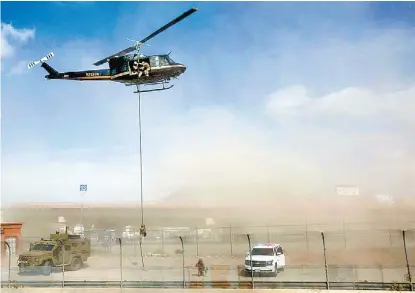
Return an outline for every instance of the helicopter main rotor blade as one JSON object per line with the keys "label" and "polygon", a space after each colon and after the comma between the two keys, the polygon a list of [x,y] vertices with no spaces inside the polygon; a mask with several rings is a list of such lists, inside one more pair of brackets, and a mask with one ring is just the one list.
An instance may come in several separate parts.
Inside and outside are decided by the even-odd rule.
{"label": "helicopter main rotor blade", "polygon": [[186,18],[192,14],[197,11],[197,8],[192,8],[187,11],[159,29],[140,41],[139,43],[143,44],[149,40],[156,36],[170,27],[176,24],[182,20]]}
{"label": "helicopter main rotor blade", "polygon": [[182,20],[189,16],[198,10],[197,8],[192,8],[187,11],[159,29],[148,36],[142,40],[131,46],[119,52],[95,62],[93,65],[98,66],[103,64],[107,62],[107,60],[116,56],[122,56],[136,50],[142,45],[149,40],[156,36],[170,27],[176,24]]}
{"label": "helicopter main rotor blade", "polygon": [[138,47],[137,43],[136,45],[131,46],[119,52],[104,58],[92,64],[98,66],[99,66],[105,63],[110,59],[116,56],[122,56],[131,52],[135,51]]}

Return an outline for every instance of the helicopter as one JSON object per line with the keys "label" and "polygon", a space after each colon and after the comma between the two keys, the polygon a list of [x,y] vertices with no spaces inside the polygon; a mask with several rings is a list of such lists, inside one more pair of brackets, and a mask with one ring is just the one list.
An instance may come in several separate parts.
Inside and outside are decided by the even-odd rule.
{"label": "helicopter", "polygon": [[[88,81],[112,81],[122,83],[128,86],[136,86],[138,90],[133,93],[138,93],[168,90],[175,85],[166,86],[172,78],[176,79],[187,70],[185,65],[174,61],[170,57],[170,53],[158,55],[145,55],[140,53],[140,48],[149,40],[192,14],[198,10],[196,7],[190,9],[140,41],[127,40],[134,42],[134,45],[112,55],[104,58],[92,64],[98,66],[108,63],[109,69],[90,70],[69,72],[59,72],[53,68],[46,62],[55,55],[51,52],[37,61],[28,63],[27,67],[30,69],[41,63],[41,66],[49,73],[44,77],[49,80],[65,80]],[[140,85],[147,86],[153,86],[162,85],[162,87],[154,88],[146,90],[140,90]],[[127,54],[135,51],[133,54]]]}

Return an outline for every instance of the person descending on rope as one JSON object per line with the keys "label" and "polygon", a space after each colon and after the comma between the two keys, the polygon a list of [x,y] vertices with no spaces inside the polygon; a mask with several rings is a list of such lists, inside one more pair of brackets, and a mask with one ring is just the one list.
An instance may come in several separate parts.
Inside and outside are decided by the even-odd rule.
{"label": "person descending on rope", "polygon": [[140,228],[140,234],[141,238],[146,237],[147,235],[146,229],[144,224],[142,224]]}

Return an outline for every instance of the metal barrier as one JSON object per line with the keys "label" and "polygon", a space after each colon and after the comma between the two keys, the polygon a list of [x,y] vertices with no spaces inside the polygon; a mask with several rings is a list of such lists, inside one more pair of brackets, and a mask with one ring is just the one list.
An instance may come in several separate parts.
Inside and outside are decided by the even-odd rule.
{"label": "metal barrier", "polygon": [[[407,291],[411,291],[411,287],[409,283],[392,283],[358,282],[333,282],[329,284],[331,290],[386,290]],[[258,289],[326,289],[326,282],[279,282],[257,281],[254,286]],[[181,281],[162,282],[152,281],[124,281],[122,286],[125,288],[182,288],[183,284]],[[187,288],[233,288],[237,289],[242,288],[251,288],[252,283],[250,281],[218,282],[201,282],[190,282]],[[111,288],[118,288],[121,286],[120,282],[115,281],[111,282],[99,281],[65,281],[65,287],[82,288],[88,287]],[[62,287],[62,282],[56,281],[52,282],[32,281],[21,281],[19,282],[12,282],[12,285],[22,287],[31,288],[38,287],[42,288],[53,287]],[[11,284],[2,281],[2,287],[7,287]],[[400,288],[398,290],[394,288]]]}
{"label": "metal barrier", "polygon": [[[406,284],[413,292],[413,282],[411,274],[411,265],[409,261],[408,253],[412,252],[415,245],[415,233],[407,234],[407,231],[387,231],[386,237],[387,243],[392,243],[400,255],[406,255],[399,261],[403,263],[388,265],[386,262],[383,266],[375,267],[368,266],[369,269],[378,269],[380,273],[379,277],[368,279],[370,282],[361,282],[362,276],[357,270],[360,265],[346,264],[337,264],[335,261],[337,251],[343,249],[343,242],[338,239],[335,234],[322,232],[316,233],[312,243],[315,248],[320,251],[322,255],[317,255],[317,260],[312,259],[307,266],[304,261],[298,265],[292,263],[285,268],[292,268],[323,267],[322,261],[324,261],[325,276],[321,278],[304,279],[304,281],[298,281],[300,273],[298,271],[294,273],[295,278],[286,278],[281,281],[273,282],[268,282],[254,279],[251,274],[251,281],[239,281],[239,264],[237,267],[227,262],[227,270],[233,274],[222,277],[226,280],[218,281],[223,278],[217,274],[210,276],[212,282],[197,281],[191,280],[189,272],[193,266],[185,266],[185,253],[187,258],[189,256],[188,252],[192,246],[191,240],[184,236],[177,236],[175,245],[176,249],[176,258],[180,253],[182,259],[181,264],[177,263],[166,266],[147,266],[145,271],[143,262],[142,272],[152,270],[162,272],[168,270],[180,270],[181,288],[200,288],[207,287],[230,288],[233,286],[241,286],[244,288],[259,288],[273,284],[272,286],[286,286],[280,288],[292,288],[287,286],[298,284],[320,284],[320,279],[325,285],[323,289],[330,289],[334,288],[340,284],[354,284],[351,288],[355,288],[357,284],[399,284]],[[169,282],[165,280],[175,280],[175,278],[162,278],[161,281],[138,281],[141,279],[130,278],[130,280],[124,280],[126,274],[128,276],[128,270],[137,269],[136,264],[130,260],[131,264],[129,268],[127,263],[122,260],[128,260],[129,256],[124,252],[129,247],[124,245],[124,241],[118,237],[119,251],[119,255],[116,250],[102,255],[102,260],[107,260],[110,265],[112,264],[111,260],[114,260],[114,267],[110,266],[105,267],[100,263],[102,271],[115,269],[116,275],[112,282],[99,281],[97,275],[90,276],[90,281],[77,281],[65,279],[65,269],[62,267],[62,276],[61,287],[76,286],[72,284],[82,284],[79,286],[89,286],[86,284],[97,284],[92,286],[108,286],[104,284],[115,284],[116,287],[140,286],[151,286],[146,284],[156,284],[169,288],[178,282]],[[396,282],[392,283],[387,283],[397,280],[394,278],[385,278],[383,269],[389,269],[388,266],[392,268],[403,268],[406,270],[405,283]],[[240,251],[249,251],[251,248],[251,241],[256,236],[249,234],[232,234],[245,242],[240,241],[239,246]],[[16,280],[13,284],[40,284],[37,282]],[[335,248],[330,247],[330,243],[327,239],[331,240],[335,243],[339,242]],[[347,243],[348,249],[356,249],[354,243]],[[299,251],[292,246],[294,253],[289,252],[289,254],[294,256]],[[286,243],[290,244],[289,239],[285,238],[286,242],[282,242],[284,248]],[[55,280],[51,282],[40,282],[43,284],[55,284]],[[10,256],[9,258],[9,284],[10,282]],[[381,239],[385,239],[385,234],[380,233]],[[359,236],[364,236],[368,237],[373,235],[362,235],[359,230]],[[347,276],[342,275],[347,268]],[[189,276],[186,281],[186,268]],[[403,275],[402,269],[399,269],[399,274]],[[407,244],[411,250],[407,252]],[[290,236],[288,233],[281,236]],[[372,233],[377,233],[380,231],[372,231]],[[309,245],[307,249],[313,249]],[[299,252],[307,252],[304,249]],[[71,285],[65,285],[67,281]],[[149,243],[144,243],[145,247]],[[78,277],[84,278],[80,274]],[[341,274],[341,278],[336,276]],[[213,267],[218,265],[211,264]],[[97,269],[96,265],[93,269]],[[398,280],[402,280],[399,276]],[[118,282],[118,275],[120,279]]]}

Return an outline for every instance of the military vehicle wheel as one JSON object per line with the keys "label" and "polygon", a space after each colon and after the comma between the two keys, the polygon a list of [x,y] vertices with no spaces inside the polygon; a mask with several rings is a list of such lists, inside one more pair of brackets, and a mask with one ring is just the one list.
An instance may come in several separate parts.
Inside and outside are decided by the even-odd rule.
{"label": "military vehicle wheel", "polygon": [[70,267],[70,270],[75,271],[76,271],[82,268],[83,264],[81,259],[78,257],[74,257],[72,260]]}
{"label": "military vehicle wheel", "polygon": [[46,261],[41,268],[41,271],[42,275],[49,276],[52,272],[52,266],[51,262],[47,261]]}

